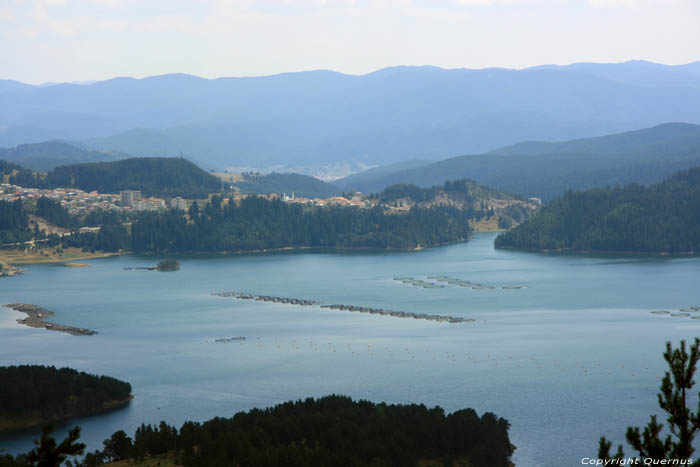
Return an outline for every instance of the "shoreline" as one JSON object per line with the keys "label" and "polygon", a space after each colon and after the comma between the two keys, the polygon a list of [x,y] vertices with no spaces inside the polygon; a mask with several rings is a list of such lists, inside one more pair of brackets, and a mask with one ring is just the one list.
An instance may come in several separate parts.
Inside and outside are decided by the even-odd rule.
{"label": "shoreline", "polygon": [[129,405],[134,398],[134,394],[130,394],[126,399],[120,400],[114,400],[105,402],[99,409],[85,413],[81,412],[73,412],[59,418],[51,418],[47,419],[40,417],[23,418],[21,421],[0,418],[0,434],[5,435],[13,433],[37,428],[50,423],[61,423],[75,418],[95,416],[119,409]]}
{"label": "shoreline", "polygon": [[[252,250],[215,251],[186,251],[169,253],[173,255],[180,255],[203,256],[207,255],[220,256],[229,256],[288,252],[315,251],[359,252],[390,252],[397,253],[417,251],[454,245],[468,242],[472,235],[467,238],[463,238],[452,241],[429,246],[418,245],[410,248],[351,247],[329,246],[288,246],[276,248]],[[69,257],[44,256],[40,254],[28,254],[18,253],[16,258],[3,255],[2,251],[11,251],[15,252],[18,250],[0,250],[0,261],[10,265],[52,264],[63,263],[67,265],[74,261],[105,258],[126,255],[161,256],[163,252],[143,251],[128,251],[114,252],[84,253]],[[472,233],[493,233],[482,231],[475,231]],[[25,271],[18,268],[14,268],[20,271]]]}
{"label": "shoreline", "polygon": [[595,255],[639,256],[670,257],[675,258],[700,256],[700,252],[691,251],[687,252],[653,251],[626,251],[604,250],[575,250],[570,248],[550,249],[522,248],[507,246],[494,246],[496,249],[545,254],[578,255],[596,256]]}
{"label": "shoreline", "polygon": [[[0,250],[0,261],[4,262],[10,265],[26,265],[37,264],[60,263],[69,263],[73,261],[111,257],[131,253],[133,252],[105,252],[95,253],[83,252],[67,257],[45,256],[38,253],[30,253],[18,252],[18,250]],[[2,254],[6,252],[11,252],[16,254]]]}

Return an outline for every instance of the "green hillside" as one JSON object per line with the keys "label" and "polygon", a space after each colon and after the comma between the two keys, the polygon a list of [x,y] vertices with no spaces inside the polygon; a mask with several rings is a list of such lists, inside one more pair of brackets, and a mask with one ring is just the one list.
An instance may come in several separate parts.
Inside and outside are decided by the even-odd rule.
{"label": "green hillside", "polygon": [[244,180],[234,184],[242,193],[265,194],[275,193],[281,195],[285,193],[290,196],[293,194],[298,197],[317,198],[327,198],[340,194],[340,188],[313,177],[294,173],[273,173],[265,175],[257,173],[243,173]]}
{"label": "green hillside", "polygon": [[60,368],[34,365],[0,366],[0,430],[35,426],[72,417],[89,415],[124,405],[131,400],[131,384],[111,377],[93,375],[67,368]]}
{"label": "green hillside", "polygon": [[468,178],[481,184],[528,197],[535,196],[549,201],[570,189],[585,189],[610,185],[634,183],[650,184],[658,182],[675,172],[700,165],[700,125],[673,123],[642,130],[592,138],[574,140],[560,143],[523,143],[486,154],[455,157],[416,168],[398,171],[379,177],[372,175],[363,178],[361,173],[336,183],[345,190],[354,189],[367,192],[376,192],[387,186],[399,183],[429,186],[442,183],[447,179]]}
{"label": "green hillside", "polygon": [[33,144],[24,144],[11,148],[0,148],[0,159],[15,163],[31,170],[45,172],[53,169],[57,166],[91,162],[113,161],[125,157],[124,155],[102,151],[87,150],[62,141],[50,141]]}
{"label": "green hillside", "polygon": [[139,190],[146,196],[198,198],[206,198],[209,193],[221,192],[221,180],[183,158],[130,158],[111,162],[78,164],[58,167],[51,171],[44,177],[40,176],[34,177],[33,181],[12,178],[11,182],[21,185],[47,188],[68,187],[78,188],[87,191],[95,190],[104,193],[115,193],[121,190]]}
{"label": "green hillside", "polygon": [[500,248],[511,248],[540,251],[547,250],[564,250],[582,252],[630,252],[688,254],[700,252],[700,167],[680,172],[658,184],[647,187],[635,184],[622,187],[595,189],[579,192],[568,192],[542,209],[540,213],[518,227],[497,237],[495,244]]}

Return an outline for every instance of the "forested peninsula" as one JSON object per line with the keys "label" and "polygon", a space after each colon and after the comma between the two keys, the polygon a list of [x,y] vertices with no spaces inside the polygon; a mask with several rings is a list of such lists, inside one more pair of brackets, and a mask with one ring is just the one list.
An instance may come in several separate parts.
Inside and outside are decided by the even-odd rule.
{"label": "forested peninsula", "polygon": [[341,207],[314,208],[251,196],[242,199],[239,205],[233,202],[222,204],[222,199],[215,195],[202,209],[193,203],[187,215],[174,211],[147,213],[137,217],[132,224],[129,240],[133,250],[145,252],[238,252],[307,247],[330,248],[369,248],[405,250],[466,241],[471,231],[468,221],[473,212],[450,207],[414,208],[403,214],[386,213],[381,207],[365,209]]}
{"label": "forested peninsula", "polygon": [[111,377],[94,375],[68,368],[56,368],[52,366],[22,365],[0,367],[0,431],[28,428],[75,417],[91,415],[124,406],[132,399],[131,384]]}
{"label": "forested peninsula", "polygon": [[[78,467],[93,467],[108,462],[123,461],[119,465],[150,460],[146,465],[172,465],[170,461],[185,467],[214,467],[233,465],[244,467],[345,466],[349,467],[374,466],[431,466],[436,465],[511,467],[510,458],[514,450],[508,435],[509,421],[487,412],[480,416],[472,409],[463,409],[447,415],[441,407],[428,408],[424,405],[378,404],[363,400],[353,401],[350,397],[333,395],[317,399],[310,398],[280,404],[270,408],[240,412],[229,418],[215,418],[205,422],[186,422],[178,429],[162,421],[158,426],[142,425],[136,430],[133,439],[123,431],[117,431],[104,442],[105,450],[88,453]],[[0,467],[26,467],[22,457],[0,456]]]}
{"label": "forested peninsula", "polygon": [[689,254],[700,253],[700,167],[679,172],[660,183],[648,187],[636,184],[619,187],[574,192],[570,191],[543,208],[539,214],[513,229],[498,236],[495,242],[496,247],[538,251],[609,252],[628,253]]}

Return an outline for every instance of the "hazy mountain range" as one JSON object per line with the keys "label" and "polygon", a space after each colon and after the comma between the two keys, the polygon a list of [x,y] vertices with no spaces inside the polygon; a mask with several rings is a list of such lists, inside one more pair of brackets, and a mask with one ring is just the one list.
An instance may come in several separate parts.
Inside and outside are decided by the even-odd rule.
{"label": "hazy mountain range", "polygon": [[676,67],[636,61],[617,64],[575,64],[567,66],[542,66],[523,70],[491,69],[476,70],[427,67],[392,67],[357,77],[325,70],[260,77],[204,79],[188,75],[165,75],[140,79],[117,78],[90,84],[66,84],[32,86],[14,81],[0,81],[0,147],[57,139],[72,140],[93,149],[116,151],[138,156],[183,155],[208,169],[242,166],[319,166],[343,161],[385,165],[409,159],[437,160],[461,154],[482,153],[525,140],[553,141],[589,137],[653,126],[665,122],[700,123],[700,61]]}
{"label": "hazy mountain range", "polygon": [[353,189],[365,192],[377,192],[392,184],[414,184],[425,187],[456,179],[467,178],[488,186],[525,196],[535,196],[549,200],[570,189],[577,190],[619,184],[635,183],[648,184],[657,182],[679,170],[700,166],[700,125],[681,123],[668,123],[645,129],[591,138],[579,139],[556,143],[546,142],[525,142],[501,148],[484,154],[459,156],[414,167],[368,171],[349,176],[336,182],[344,191]]}

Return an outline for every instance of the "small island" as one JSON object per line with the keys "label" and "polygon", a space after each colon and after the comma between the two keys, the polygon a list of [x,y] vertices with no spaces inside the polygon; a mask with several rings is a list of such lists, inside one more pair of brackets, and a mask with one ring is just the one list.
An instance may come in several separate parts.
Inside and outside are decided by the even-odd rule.
{"label": "small island", "polygon": [[63,332],[77,336],[87,336],[97,334],[97,332],[89,329],[58,324],[46,321],[47,317],[55,316],[53,312],[44,309],[36,305],[20,303],[11,303],[3,306],[28,315],[22,319],[17,319],[18,323],[31,327]]}
{"label": "small island", "polygon": [[132,399],[131,387],[129,383],[107,376],[99,376],[66,368],[58,369],[52,366],[22,365],[0,367],[0,431],[7,431],[30,428],[75,417],[88,416],[126,406]]}
{"label": "small island", "polygon": [[165,258],[159,262],[155,269],[159,271],[175,271],[180,269],[180,263],[178,260]]}

